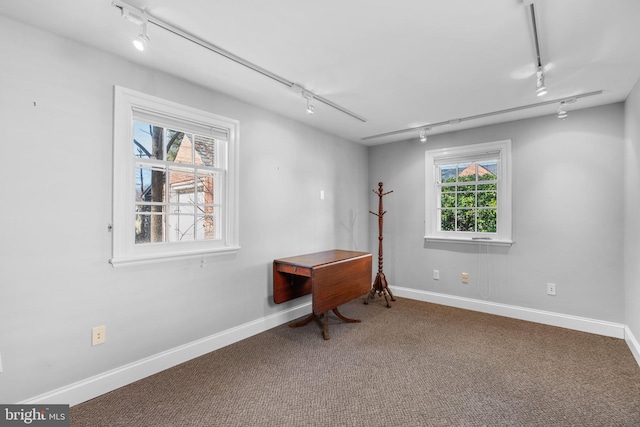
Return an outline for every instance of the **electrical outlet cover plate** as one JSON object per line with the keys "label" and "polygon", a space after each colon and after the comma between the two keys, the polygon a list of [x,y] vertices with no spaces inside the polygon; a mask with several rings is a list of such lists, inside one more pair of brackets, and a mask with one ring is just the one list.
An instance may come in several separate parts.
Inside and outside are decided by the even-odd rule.
{"label": "electrical outlet cover plate", "polygon": [[93,346],[104,343],[106,339],[106,326],[100,326],[92,328],[92,346]]}
{"label": "electrical outlet cover plate", "polygon": [[469,273],[467,273],[463,272],[461,277],[462,283],[468,284],[469,282]]}
{"label": "electrical outlet cover plate", "polygon": [[557,295],[556,294],[556,285],[553,283],[548,283],[547,286],[547,294],[553,296]]}

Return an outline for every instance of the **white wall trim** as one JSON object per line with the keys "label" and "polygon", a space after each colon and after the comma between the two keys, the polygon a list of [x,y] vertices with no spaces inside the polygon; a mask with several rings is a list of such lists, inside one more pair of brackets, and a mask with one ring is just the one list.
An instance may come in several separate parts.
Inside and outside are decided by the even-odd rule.
{"label": "white wall trim", "polygon": [[640,367],[640,344],[631,331],[628,326],[625,326],[625,340],[637,362]]}
{"label": "white wall trim", "polygon": [[432,292],[400,287],[391,287],[393,293],[398,296],[428,302],[508,317],[528,321],[601,335],[625,339],[625,325],[604,321],[523,307],[473,299]]}
{"label": "white wall trim", "polygon": [[226,346],[260,333],[308,314],[312,303],[308,302],[227,330],[168,350],[114,369],[20,402],[18,404],[63,404],[76,405],[131,383]]}
{"label": "white wall trim", "polygon": [[[68,404],[73,406],[172,367],[298,318],[308,313],[311,303],[306,303],[291,308],[183,345],[114,369],[23,401],[18,404]],[[473,299],[395,286],[391,288],[394,294],[401,297],[487,313],[612,337],[625,339],[636,360],[640,366],[640,344],[626,325],[551,312]]]}

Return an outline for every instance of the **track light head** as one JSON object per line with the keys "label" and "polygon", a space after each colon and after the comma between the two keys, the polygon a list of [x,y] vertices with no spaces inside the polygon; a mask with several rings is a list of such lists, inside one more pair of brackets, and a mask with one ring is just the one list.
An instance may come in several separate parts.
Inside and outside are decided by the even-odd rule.
{"label": "track light head", "polygon": [[313,95],[308,92],[304,90],[301,93],[302,97],[306,99],[306,111],[308,115],[314,114],[315,110],[315,107],[313,103],[312,104]]}
{"label": "track light head", "polygon": [[420,132],[420,142],[425,143],[427,140],[427,135],[426,133],[432,128],[428,127],[424,127]]}
{"label": "track light head", "polygon": [[310,115],[314,114],[315,110],[315,105],[313,104],[314,94],[308,91],[304,88],[298,84],[294,83],[290,87],[292,91],[300,94],[306,101],[306,112]]}
{"label": "track light head", "polygon": [[150,40],[149,36],[147,35],[146,26],[147,28],[146,23],[142,25],[140,33],[133,41],[133,44],[136,49],[140,51],[144,51],[147,47]]}
{"label": "track light head", "polygon": [[312,104],[310,100],[307,100],[307,104],[306,111],[308,115],[314,114],[315,110],[315,106]]}
{"label": "track light head", "polygon": [[559,105],[557,112],[557,118],[560,119],[564,120],[568,115],[567,111],[565,110],[565,106],[566,102],[564,101],[562,101]]}
{"label": "track light head", "polygon": [[542,96],[548,93],[544,82],[544,74],[542,70],[542,68],[538,68],[537,74],[536,93],[537,96]]}

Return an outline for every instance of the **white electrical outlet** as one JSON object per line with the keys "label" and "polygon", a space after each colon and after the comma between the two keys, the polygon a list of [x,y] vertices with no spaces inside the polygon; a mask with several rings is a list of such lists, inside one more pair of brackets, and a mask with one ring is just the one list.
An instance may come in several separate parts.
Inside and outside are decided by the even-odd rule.
{"label": "white electrical outlet", "polygon": [[98,345],[104,343],[106,339],[106,326],[98,326],[93,328],[92,329],[92,346]]}
{"label": "white electrical outlet", "polygon": [[552,283],[547,283],[547,294],[553,296],[557,295],[556,294],[556,284]]}
{"label": "white electrical outlet", "polygon": [[462,272],[461,279],[462,283],[468,284],[469,282],[469,273]]}
{"label": "white electrical outlet", "polygon": [[433,270],[433,279],[435,280],[439,280],[440,278],[439,274],[439,270]]}

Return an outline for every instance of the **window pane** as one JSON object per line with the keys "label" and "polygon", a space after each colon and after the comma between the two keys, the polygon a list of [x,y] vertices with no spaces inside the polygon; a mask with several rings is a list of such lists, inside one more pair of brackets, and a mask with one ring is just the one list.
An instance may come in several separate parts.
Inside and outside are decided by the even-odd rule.
{"label": "window pane", "polygon": [[222,174],[218,172],[214,172],[202,170],[198,170],[197,174],[198,184],[198,195],[197,204],[220,204],[222,192],[221,188],[222,178]]}
{"label": "window pane", "polygon": [[478,192],[478,207],[493,207],[497,206],[497,192],[493,191],[495,192]]}
{"label": "window pane", "polygon": [[478,211],[478,232],[497,232],[497,211],[494,209],[483,209]]}
{"label": "window pane", "polygon": [[457,191],[460,192],[475,192],[476,190],[476,186],[474,185],[461,185],[457,187]]}
{"label": "window pane", "polygon": [[164,202],[164,184],[165,170],[162,166],[153,165],[137,164],[135,171],[135,179],[136,185],[135,187],[136,201],[153,202]]}
{"label": "window pane", "polygon": [[187,203],[194,204],[195,190],[195,174],[193,169],[187,168],[170,167],[168,180],[169,184],[169,195],[171,203]]}
{"label": "window pane", "polygon": [[493,180],[497,179],[498,168],[498,164],[496,160],[492,161],[481,162],[478,166],[478,180]]}
{"label": "window pane", "polygon": [[441,195],[441,207],[444,208],[451,208],[455,207],[455,197],[453,193],[445,193]]}
{"label": "window pane", "polygon": [[220,167],[217,160],[216,149],[216,140],[212,138],[199,135],[194,135],[195,144],[195,158],[194,163],[197,165],[203,165],[211,167]]}
{"label": "window pane", "polygon": [[135,170],[135,191],[136,201],[144,201],[151,202],[151,177],[152,175],[150,167],[137,167]]}
{"label": "window pane", "polygon": [[165,201],[164,186],[165,170],[162,166],[138,164],[135,170],[135,177],[136,185],[135,189],[136,193],[136,201],[152,202],[156,202],[160,203]]}
{"label": "window pane", "polygon": [[475,210],[471,209],[467,210],[458,210],[457,221],[457,231],[468,232],[475,232]]}
{"label": "window pane", "polygon": [[476,163],[462,163],[458,165],[458,182],[464,181],[468,182],[469,181],[476,181]]}
{"label": "window pane", "polygon": [[138,205],[135,220],[135,244],[150,243],[164,242],[164,218],[162,206],[158,206]]}
{"label": "window pane", "polygon": [[195,237],[194,216],[192,212],[188,212],[189,208],[179,207],[181,208],[172,209],[172,213],[168,215],[167,234],[168,240],[169,242],[180,241],[193,241]]}
{"label": "window pane", "polygon": [[440,167],[440,182],[444,183],[445,182],[455,182],[456,178],[456,171],[457,165],[446,165]]}
{"label": "window pane", "polygon": [[466,192],[464,193],[457,193],[457,206],[460,207],[475,207],[476,200],[475,199],[475,193],[473,192]]}
{"label": "window pane", "polygon": [[493,191],[497,190],[497,184],[493,183],[494,184],[479,184],[477,187],[478,191]]}
{"label": "window pane", "polygon": [[133,131],[134,137],[133,143],[134,157],[139,158],[154,159],[163,160],[163,155],[162,149],[163,143],[163,128],[146,123],[134,121],[134,127]]}
{"label": "window pane", "polygon": [[193,164],[193,152],[192,135],[173,130],[167,130],[167,161],[171,162],[189,164]]}
{"label": "window pane", "polygon": [[455,231],[455,211],[450,209],[442,209],[441,212],[441,217],[440,226],[442,231]]}
{"label": "window pane", "polygon": [[221,238],[221,208],[208,206],[204,208],[201,214],[197,215],[197,234],[196,238],[199,240],[212,240]]}

